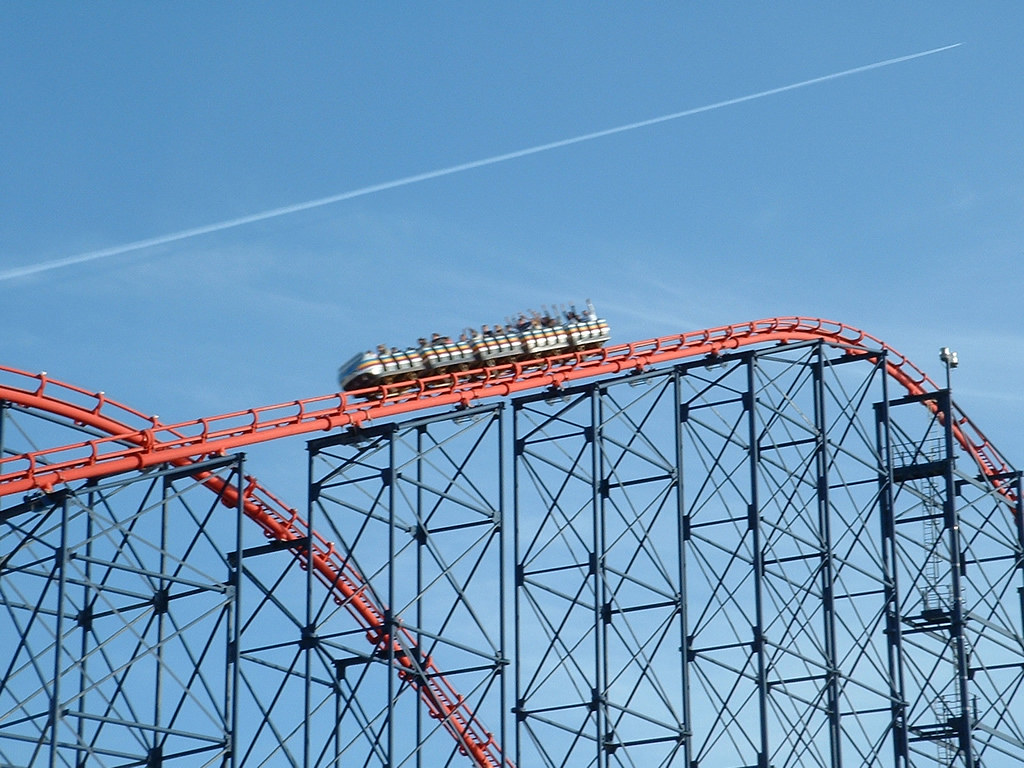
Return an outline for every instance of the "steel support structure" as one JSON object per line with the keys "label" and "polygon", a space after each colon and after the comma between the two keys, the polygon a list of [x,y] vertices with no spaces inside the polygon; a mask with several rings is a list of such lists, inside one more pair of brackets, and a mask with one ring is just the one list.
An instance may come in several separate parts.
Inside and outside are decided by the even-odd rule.
{"label": "steel support structure", "polygon": [[[7,766],[95,766],[229,765],[236,731],[238,593],[221,539],[225,530],[241,532],[239,509],[226,509],[205,488],[196,495],[195,470],[165,469],[140,475],[90,482],[75,491],[36,497],[4,508],[0,514],[3,548],[0,564],[0,587],[3,664],[0,691],[0,764]],[[240,456],[204,463],[200,470],[237,478],[241,472]]]}
{"label": "steel support structure", "polygon": [[[0,498],[0,766],[495,766],[665,766],[742,768],[996,766],[1024,762],[1024,541],[1021,474],[1007,468],[981,470],[948,391],[896,393],[887,349],[827,340],[797,340],[770,347],[748,347],[513,396],[503,401],[336,431],[307,443],[308,497],[303,514],[283,508],[258,527],[245,489],[244,456],[230,455],[91,478],[52,493]],[[82,424],[0,404],[0,453],[24,455]]]}
{"label": "steel support structure", "polygon": [[[0,698],[0,766],[368,766],[464,764],[463,749],[451,737],[452,719],[476,727],[482,714],[497,725],[491,740],[494,750],[508,739],[502,725],[505,652],[501,461],[501,406],[310,442],[310,498],[305,517],[294,515],[301,535],[286,541],[268,539],[243,515],[243,495],[211,495],[210,488],[246,487],[241,455],[90,481],[77,490],[29,499],[0,509],[0,634],[5,652]],[[388,606],[377,626],[354,623],[350,600],[309,566],[311,547],[326,534],[348,573],[366,573],[361,589],[371,605]],[[446,695],[454,701],[447,721],[432,720],[423,699]],[[22,434],[71,425],[19,415]],[[371,499],[385,489],[383,507]],[[359,560],[346,548],[358,544]]]}
{"label": "steel support structure", "polygon": [[483,724],[494,730],[477,733],[479,742],[505,746],[506,681],[504,543],[504,406],[497,405],[357,430],[309,442],[311,518],[321,534],[333,540],[366,585],[374,605],[384,606],[379,625],[371,627],[367,637],[334,648],[333,654],[346,701],[339,718],[341,756],[352,758],[343,764],[428,767],[462,763],[470,749],[465,735]]}
{"label": "steel support structure", "polygon": [[727,768],[806,766],[968,766],[1009,764],[1024,759],[1024,651],[1020,475],[1009,472],[998,486],[982,480],[975,465],[958,471],[949,393],[898,399],[889,393],[885,351],[875,355],[819,343],[798,343],[719,356],[518,399],[514,402],[517,764],[525,766],[721,766]]}
{"label": "steel support structure", "polygon": [[1024,759],[1024,732],[1016,713],[1024,710],[1024,661],[1021,657],[1024,605],[1021,473],[1007,473],[1004,477],[1012,503],[981,480],[975,467],[958,460],[953,434],[954,413],[948,388],[929,395],[897,398],[876,405],[879,450],[889,458],[880,477],[883,538],[892,589],[886,603],[890,657],[897,660],[902,694],[893,714],[902,731],[895,744],[897,765],[917,765],[932,760],[943,766],[1009,765]]}

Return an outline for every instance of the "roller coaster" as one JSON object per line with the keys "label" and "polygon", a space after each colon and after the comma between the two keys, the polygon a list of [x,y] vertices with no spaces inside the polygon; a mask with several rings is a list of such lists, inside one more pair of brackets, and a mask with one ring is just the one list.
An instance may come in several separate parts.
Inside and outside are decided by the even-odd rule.
{"label": "roller coaster", "polygon": [[[781,316],[616,345],[578,344],[546,354],[455,365],[416,376],[375,376],[371,386],[171,424],[93,392],[37,374],[0,367],[0,413],[33,415],[85,438],[25,449],[9,447],[13,430],[0,431],[0,518],[3,525],[0,585],[14,585],[51,567],[42,580],[65,594],[68,543],[35,551],[62,529],[55,516],[74,497],[96,515],[98,490],[160,473],[192,479],[224,508],[234,509],[313,578],[365,638],[367,652],[350,657],[392,669],[388,714],[403,690],[412,690],[453,749],[445,765],[462,759],[481,768],[532,765],[734,764],[815,765],[866,764],[975,766],[1006,758],[1024,760],[1024,628],[1015,590],[1024,593],[1024,547],[1020,475],[941,387],[882,340],[840,322]],[[472,476],[471,453],[455,467],[438,499],[454,497],[456,485],[497,483],[499,500],[486,516],[492,537],[504,536],[502,487],[515,485],[517,514],[540,514],[539,532],[560,512],[565,486],[584,478],[583,500],[552,529],[567,540],[564,563],[516,517],[516,660],[510,663],[503,638],[483,668],[503,693],[474,695],[492,717],[505,721],[505,670],[514,667],[517,744],[513,758],[505,725],[489,727],[436,648],[457,610],[472,608],[460,586],[440,630],[398,613],[395,565],[360,567],[362,531],[383,520],[391,540],[406,533],[421,545],[463,523],[431,527],[426,518],[404,527],[373,500],[354,539],[339,544],[313,527],[311,514],[339,477],[360,490],[368,477],[390,493],[404,471],[395,457],[399,437],[415,434],[420,457],[435,425],[499,421],[506,401],[515,409],[514,476]],[[172,729],[156,723],[141,737],[138,760],[103,742],[101,727],[113,730],[114,699],[127,696],[119,671],[109,673],[118,690],[91,712],[80,711],[93,688],[83,671],[77,684],[63,677],[62,664],[85,669],[62,639],[72,625],[87,633],[94,620],[63,605],[41,612],[22,589],[0,590],[8,618],[3,634],[17,636],[0,693],[0,764],[79,765],[88,755],[102,765],[224,764],[267,764],[239,744],[226,713],[223,739],[194,737],[201,746],[169,750]],[[758,474],[800,453],[800,468],[786,465],[786,490],[785,515],[816,509],[822,531],[836,526],[833,497],[870,491],[865,513],[882,531],[877,574],[861,573],[865,585],[842,592],[838,584],[866,564],[851,561],[860,520],[820,543],[793,540],[773,551],[770,515],[761,507],[769,483]],[[294,436],[308,436],[310,455],[345,454],[312,488],[306,517],[231,464],[233,451]],[[628,608],[617,605],[642,553],[659,573],[665,556],[682,575],[701,562],[702,524],[740,530],[732,555],[750,564],[745,576],[707,576],[707,595],[689,597],[669,564],[666,584]],[[795,606],[813,592],[820,643],[805,632],[806,615],[785,629],[825,659],[782,674],[767,603],[769,575],[809,559],[817,564],[783,602]],[[701,454],[710,492],[690,491],[701,503],[683,501],[680,485],[685,430],[693,446],[716,434],[722,445]],[[402,723],[366,717],[362,730],[374,733],[362,764],[398,765]],[[656,481],[666,489],[612,533],[610,500]],[[275,764],[336,765],[340,752],[306,748],[302,758],[284,748],[289,737],[272,726]],[[907,564],[896,531],[913,519],[937,530],[916,566]],[[710,644],[711,617],[734,610],[750,617],[743,642]],[[665,468],[640,479],[617,479],[646,443],[658,442],[665,422],[668,448],[651,452]],[[644,639],[615,634],[628,617],[659,610],[673,631]],[[804,714],[772,715],[778,697],[815,685]],[[878,682],[854,694],[857,659],[878,652]],[[875,718],[883,725],[869,747],[861,745],[846,723]],[[982,571],[989,586],[971,607],[964,602],[964,579]],[[842,611],[876,593],[878,617],[849,619]],[[924,426],[912,441],[893,415],[910,405]],[[661,690],[659,661],[671,644],[679,648],[663,677],[677,677],[677,693]],[[583,446],[574,460],[543,454],[570,434]],[[975,557],[966,538],[976,512],[978,534],[999,544]],[[750,688],[743,701],[718,687],[728,668]],[[740,491],[724,456],[734,451],[750,476],[750,488]],[[678,528],[667,556],[655,552],[655,524]],[[644,416],[629,416],[620,393],[653,398]],[[580,573],[582,591],[572,598],[549,574]],[[548,649],[528,650],[525,624],[531,615]],[[628,563],[613,567],[620,537],[638,539]],[[169,585],[143,601],[157,615],[165,611]],[[357,717],[360,692],[339,697],[339,712]],[[848,370],[863,370],[862,384],[827,384]],[[569,627],[577,610],[592,614],[574,642]],[[738,653],[709,676],[701,664],[723,653]],[[750,582],[753,609],[735,607],[735,593]],[[913,654],[923,655],[951,673],[921,672]],[[647,698],[671,700],[664,717],[646,712]],[[692,710],[701,695],[720,709],[721,717]],[[1001,638],[997,653],[976,634],[980,627]],[[788,411],[807,396],[808,425]],[[39,669],[31,659],[49,652],[54,669]],[[304,651],[323,649],[310,633],[298,644]],[[519,486],[529,478],[538,491],[532,504]],[[761,371],[774,366],[787,373],[756,383]],[[240,580],[242,546],[228,558]],[[622,416],[628,429],[613,439],[611,423]],[[227,680],[242,662],[237,656],[224,661]],[[244,627],[225,645],[238,655]],[[379,472],[368,457],[390,449]],[[934,515],[900,508],[913,495],[915,510],[939,508]],[[955,466],[956,451],[968,458],[973,472]],[[719,427],[706,427],[698,413],[714,413]],[[566,532],[591,543],[577,553]],[[133,536],[129,522],[115,526],[125,542]],[[406,606],[426,604],[426,584]],[[440,570],[437,581],[456,579],[451,565]],[[28,629],[50,623],[47,641]],[[502,579],[506,554],[491,556]],[[603,343],[607,324],[587,331]],[[615,688],[626,677],[636,678],[625,694]],[[557,616],[548,599],[572,606]],[[277,704],[260,704],[266,722]],[[241,696],[236,678],[225,699]],[[341,678],[351,662],[334,659]],[[704,510],[717,498],[719,519]],[[853,456],[853,441],[872,456]],[[736,744],[733,727],[750,731]],[[407,752],[433,765],[414,745]],[[921,650],[933,640],[944,650]]]}
{"label": "roller coaster", "polygon": [[341,388],[350,391],[369,390],[372,395],[374,386],[453,372],[459,372],[521,360],[529,361],[566,352],[598,348],[610,339],[608,322],[597,317],[588,300],[588,307],[581,316],[573,309],[560,313],[545,309],[544,315],[533,311],[530,318],[523,313],[515,326],[509,321],[492,329],[485,325],[480,332],[470,329],[457,340],[437,334],[430,340],[421,337],[417,346],[403,350],[379,345],[378,350],[358,354],[341,366],[338,377]]}

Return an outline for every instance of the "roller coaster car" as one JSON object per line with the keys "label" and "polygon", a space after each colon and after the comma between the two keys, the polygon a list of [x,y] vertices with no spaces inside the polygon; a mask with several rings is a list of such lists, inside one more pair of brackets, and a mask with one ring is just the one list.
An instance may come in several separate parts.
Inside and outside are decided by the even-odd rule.
{"label": "roller coaster car", "polygon": [[387,353],[368,352],[357,354],[340,367],[338,377],[341,388],[346,391],[360,390],[397,382],[413,380],[424,377],[543,357],[580,350],[599,348],[610,339],[608,322],[591,314],[591,319],[575,319],[558,322],[536,323],[522,331],[511,329],[500,333],[476,334],[465,340],[453,341],[446,339]]}

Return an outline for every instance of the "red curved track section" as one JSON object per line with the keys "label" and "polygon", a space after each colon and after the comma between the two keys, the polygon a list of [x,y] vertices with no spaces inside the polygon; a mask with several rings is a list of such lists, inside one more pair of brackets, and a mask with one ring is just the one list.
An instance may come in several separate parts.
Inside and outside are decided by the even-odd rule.
{"label": "red curved track section", "polygon": [[[0,373],[13,383],[0,382],[0,400],[59,416],[108,435],[93,440],[0,459],[0,496],[35,491],[51,492],[57,485],[169,463],[181,466],[251,444],[318,431],[365,425],[374,420],[389,420],[415,411],[442,406],[468,407],[476,401],[622,372],[638,371],[680,359],[718,354],[745,346],[819,339],[875,362],[884,353],[886,372],[913,396],[937,390],[937,386],[917,366],[877,338],[842,323],[813,318],[783,317],[718,327],[644,341],[396,384],[356,393],[338,393],[170,425],[91,392],[35,374],[0,367]],[[368,640],[380,651],[391,651],[409,669],[401,676],[416,688],[432,716],[440,720],[459,746],[480,768],[507,766],[496,743],[429,658],[418,667],[414,638],[402,630],[391,637],[382,631],[384,611],[375,604],[360,574],[298,515],[249,477],[246,488],[235,488],[216,476],[200,473],[198,477],[231,507],[241,502],[246,515],[260,525],[266,536],[284,542],[310,537],[310,546],[294,550],[367,632]],[[985,475],[1008,497],[1012,494],[1001,481],[1009,466],[984,435],[965,415],[955,410],[954,435]]]}
{"label": "red curved track section", "polygon": [[[58,484],[211,455],[283,437],[364,425],[374,420],[390,420],[407,413],[440,406],[468,406],[479,400],[548,387],[558,387],[573,381],[632,370],[640,371],[666,362],[720,353],[744,346],[821,339],[874,360],[884,351],[887,373],[913,396],[939,389],[923,371],[879,339],[853,327],[833,321],[800,317],[781,317],[718,327],[621,345],[395,384],[355,393],[339,393],[167,425],[107,400],[102,393],[94,394],[50,380],[45,376],[0,368],[2,372],[22,378],[23,386],[0,386],[0,399],[84,421],[129,415],[136,425],[99,439],[0,460],[0,495],[37,490],[50,491]],[[985,436],[965,415],[956,411],[954,429],[958,441],[977,462],[982,473],[996,481],[1010,468]]]}

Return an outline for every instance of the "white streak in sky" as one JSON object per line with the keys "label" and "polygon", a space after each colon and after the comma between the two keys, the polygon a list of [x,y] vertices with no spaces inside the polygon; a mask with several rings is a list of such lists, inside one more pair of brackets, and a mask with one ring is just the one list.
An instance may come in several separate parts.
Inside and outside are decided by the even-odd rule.
{"label": "white streak in sky", "polygon": [[943,52],[961,46],[957,43],[882,61],[694,108],[527,148],[372,185],[314,200],[294,204],[219,222],[60,259],[0,271],[0,281],[32,275],[77,264],[93,261],[204,235],[332,204],[339,202],[507,161],[695,115],[872,70]]}

